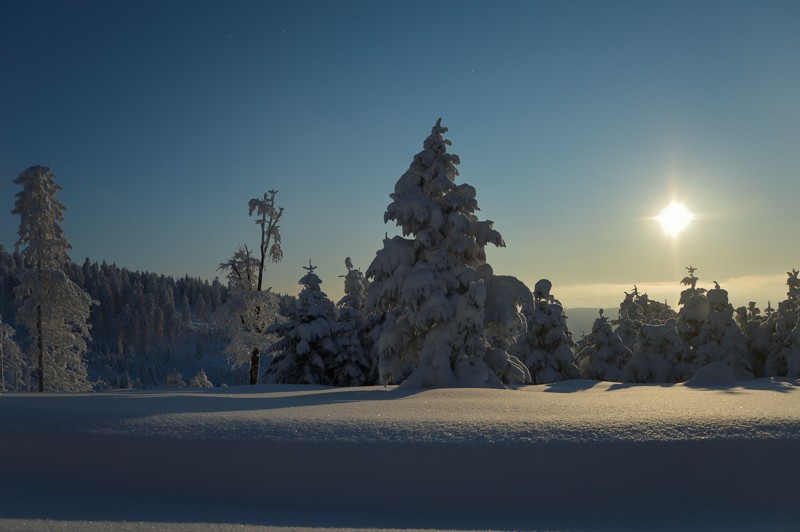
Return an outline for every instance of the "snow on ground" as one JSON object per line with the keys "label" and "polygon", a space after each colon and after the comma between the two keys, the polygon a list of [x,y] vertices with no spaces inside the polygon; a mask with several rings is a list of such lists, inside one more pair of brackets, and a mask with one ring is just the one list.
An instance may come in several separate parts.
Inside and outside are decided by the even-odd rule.
{"label": "snow on ground", "polygon": [[506,390],[470,389],[399,390],[380,387],[342,389],[287,385],[84,394],[5,394],[0,397],[0,529],[23,530],[71,529],[76,530],[240,530],[322,528],[505,529],[793,529],[800,516],[800,382],[762,379],[734,385],[634,385],[589,381],[576,381]]}

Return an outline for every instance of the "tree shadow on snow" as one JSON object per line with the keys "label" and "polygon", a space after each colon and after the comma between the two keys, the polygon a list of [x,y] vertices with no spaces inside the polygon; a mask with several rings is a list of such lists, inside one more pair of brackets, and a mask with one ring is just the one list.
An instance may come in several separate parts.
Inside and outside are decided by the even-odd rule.
{"label": "tree shadow on snow", "polygon": [[780,393],[790,393],[796,391],[800,388],[800,380],[796,379],[776,378],[764,378],[744,381],[737,381],[733,384],[695,383],[688,382],[678,383],[629,383],[589,380],[571,380],[545,384],[545,392],[554,393],[574,393],[592,390],[600,385],[607,386],[605,391],[610,392],[634,388],[651,387],[669,388],[674,387],[688,388],[694,390],[714,391],[734,394],[749,391],[772,391]]}
{"label": "tree shadow on snow", "polygon": [[570,380],[566,381],[563,381],[551,383],[545,385],[545,392],[556,393],[572,393],[586,391],[591,389],[598,385],[601,381],[589,380]]}

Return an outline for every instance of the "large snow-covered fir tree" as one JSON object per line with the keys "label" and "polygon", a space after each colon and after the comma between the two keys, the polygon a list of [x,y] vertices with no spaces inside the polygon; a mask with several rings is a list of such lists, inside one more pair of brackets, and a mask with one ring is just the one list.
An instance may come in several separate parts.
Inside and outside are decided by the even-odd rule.
{"label": "large snow-covered fir tree", "polygon": [[368,283],[360,270],[353,267],[352,263],[349,257],[345,260],[345,265],[348,271],[345,276],[344,287],[345,294],[337,303],[337,316],[336,341],[340,350],[333,360],[331,369],[334,386],[352,386],[374,384],[377,376],[376,368],[371,357],[372,346],[369,337],[369,327],[364,315],[364,311],[366,303]]}
{"label": "large snow-covered fir tree", "polygon": [[510,353],[523,362],[530,372],[533,384],[543,384],[579,378],[579,373],[575,363],[572,348],[575,344],[567,325],[567,319],[562,304],[551,294],[552,284],[548,279],[541,279],[536,283],[533,294],[533,304],[525,306],[522,311],[527,321],[527,329],[509,349]]}
{"label": "large snow-covered fir tree", "polygon": [[24,259],[24,266],[15,291],[20,304],[16,320],[30,331],[34,346],[33,366],[36,371],[39,391],[80,391],[91,389],[84,358],[90,337],[88,320],[93,302],[88,294],[66,276],[63,270],[69,261],[68,251],[71,247],[64,235],[60,224],[63,220],[64,205],[55,196],[61,188],[55,181],[56,177],[48,167],[34,166],[22,172],[13,183],[23,186],[17,197],[12,213],[21,216],[16,247]]}
{"label": "large snow-covered fir tree", "polygon": [[249,216],[256,214],[255,224],[260,226],[259,256],[255,258],[246,246],[240,247],[230,260],[221,264],[218,269],[227,273],[231,290],[231,299],[229,307],[220,313],[220,321],[227,325],[233,340],[227,351],[234,363],[242,364],[244,355],[242,349],[247,349],[249,353],[250,384],[256,384],[259,378],[260,356],[263,351],[265,341],[262,337],[266,327],[273,322],[276,314],[277,303],[264,287],[264,275],[267,262],[279,263],[283,257],[279,222],[285,209],[276,205],[277,190],[270,190],[261,198],[254,198],[249,200]]}
{"label": "large snow-covered fir tree", "polygon": [[599,317],[594,322],[591,333],[585,337],[586,346],[576,354],[576,363],[582,378],[617,382],[622,381],[624,368],[632,356],[632,352],[623,342],[617,333],[613,330],[610,322],[601,309]]}
{"label": "large snow-covered fir tree", "polygon": [[298,296],[295,307],[290,309],[287,322],[272,324],[266,332],[279,338],[266,351],[274,356],[267,369],[266,380],[272,383],[334,385],[332,369],[334,358],[339,352],[339,347],[336,342],[337,325],[334,304],[321,289],[321,280],[315,273],[316,267],[309,262],[309,266],[304,268],[307,272],[299,281],[303,288]]}
{"label": "large snow-covered fir tree", "polygon": [[422,151],[415,155],[409,168],[397,181],[384,217],[384,222],[395,221],[404,235],[387,238],[365,274],[372,280],[368,298],[368,309],[386,314],[379,341],[380,362],[379,370],[382,383],[404,380],[403,386],[411,388],[446,386],[502,386],[502,382],[525,382],[528,376],[524,367],[507,353],[489,347],[483,332],[486,297],[486,283],[475,270],[486,262],[485,245],[505,246],[504,242],[491,221],[480,221],[475,214],[478,209],[475,188],[465,183],[456,184],[458,156],[447,152],[450,141],[442,137],[447,131],[439,119],[424,142]]}

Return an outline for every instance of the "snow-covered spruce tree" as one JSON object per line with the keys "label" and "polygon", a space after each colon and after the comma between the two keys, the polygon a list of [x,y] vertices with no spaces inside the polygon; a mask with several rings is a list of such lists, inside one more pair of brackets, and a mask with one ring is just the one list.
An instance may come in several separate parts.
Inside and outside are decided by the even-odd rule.
{"label": "snow-covered spruce tree", "polygon": [[786,300],[778,303],[778,310],[769,317],[765,324],[771,339],[765,364],[765,376],[778,377],[800,378],[800,282],[798,269],[788,273],[787,284],[789,288]]}
{"label": "snow-covered spruce tree", "polygon": [[677,317],[677,313],[672,310],[667,303],[663,303],[656,301],[650,299],[647,293],[639,294],[634,284],[635,295],[636,293],[635,302],[642,309],[643,319],[643,323],[656,324],[662,323],[668,319],[673,319]]}
{"label": "snow-covered spruce tree", "polygon": [[377,373],[372,371],[374,366],[370,355],[372,346],[368,336],[368,324],[364,316],[364,310],[366,302],[368,283],[360,270],[353,267],[351,260],[348,256],[344,262],[348,271],[344,278],[344,287],[345,295],[337,303],[337,313],[336,342],[339,347],[339,352],[334,358],[331,367],[334,386],[354,386],[372,384],[376,382]]}
{"label": "snow-covered spruce tree", "polygon": [[575,344],[567,325],[567,317],[560,302],[551,294],[552,284],[548,279],[541,279],[536,283],[533,294],[533,304],[521,309],[527,320],[527,331],[519,337],[515,344],[509,347],[509,353],[524,363],[530,372],[533,384],[543,384],[581,378],[575,363],[572,348]]}
{"label": "snow-covered spruce tree", "polygon": [[623,370],[623,378],[624,382],[645,383],[672,383],[682,379],[676,375],[676,369],[680,364],[680,357],[685,348],[677,331],[675,319],[670,319],[661,324],[656,325],[644,324],[640,328],[635,346],[630,360]]}
{"label": "snow-covered spruce tree", "polygon": [[27,366],[25,358],[19,346],[14,339],[15,331],[11,326],[3,322],[2,316],[0,316],[0,392],[5,391],[21,391],[26,389],[27,385],[25,377],[27,370]]}
{"label": "snow-covered spruce tree", "polygon": [[728,301],[728,292],[720,288],[716,282],[716,288],[707,291],[705,295],[708,302],[708,316],[701,326],[695,353],[695,365],[699,368],[714,362],[720,362],[726,364],[734,373],[737,380],[744,380],[753,379],[755,375],[755,359],[748,349],[747,344],[747,339],[733,318],[734,309]]}
{"label": "snow-covered spruce tree", "polygon": [[639,331],[644,320],[644,314],[640,306],[636,303],[635,299],[638,293],[635,285],[632,293],[625,292],[625,297],[619,308],[618,315],[618,319],[613,323],[616,327],[615,331],[618,335],[626,347],[632,351],[634,348]]}
{"label": "snow-covered spruce tree", "polygon": [[12,213],[21,215],[16,248],[24,257],[24,266],[15,292],[20,304],[16,320],[30,331],[34,346],[33,365],[37,374],[38,391],[83,391],[91,388],[84,358],[90,336],[88,322],[92,301],[89,295],[66,276],[63,270],[69,260],[68,251],[71,247],[65,238],[60,224],[63,220],[64,205],[55,196],[61,188],[55,181],[55,176],[48,167],[34,166],[22,172],[13,183],[23,186],[17,197]]}
{"label": "snow-covered spruce tree", "polygon": [[336,340],[337,327],[334,304],[321,289],[321,280],[313,271],[317,268],[309,262],[309,267],[302,267],[308,272],[298,281],[303,287],[298,297],[295,307],[289,311],[288,321],[281,323],[275,323],[268,328],[266,332],[279,338],[266,351],[274,356],[267,369],[266,380],[272,383],[334,385],[332,370],[333,361],[339,350]]}
{"label": "snow-covered spruce tree", "polygon": [[494,275],[492,267],[488,264],[483,264],[477,268],[478,275],[484,280],[486,287],[486,299],[484,311],[484,334],[491,348],[502,351],[507,351],[510,346],[516,342],[518,337],[526,332],[527,328],[526,316],[520,310],[533,305],[533,295],[529,288],[516,277],[501,275]]}
{"label": "snow-covered spruce tree", "polygon": [[625,298],[621,304],[618,313],[618,319],[613,322],[616,332],[628,349],[633,350],[638,333],[642,324],[662,324],[668,319],[677,318],[677,314],[665,303],[661,303],[650,299],[647,293],[640,293],[635,284],[631,293],[625,292]]}
{"label": "snow-covered spruce tree", "polygon": [[438,387],[501,387],[503,382],[526,382],[529,376],[521,364],[506,353],[489,347],[483,333],[486,286],[475,269],[486,262],[485,248],[486,244],[505,245],[491,221],[479,221],[475,213],[478,209],[475,189],[466,183],[456,184],[458,157],[446,151],[451,142],[442,136],[447,131],[439,119],[424,142],[422,151],[415,155],[409,168],[397,181],[384,217],[385,222],[393,221],[401,228],[403,236],[387,237],[365,275],[372,280],[368,296],[368,311],[383,313],[386,317],[378,343],[380,356],[379,373],[383,384],[404,380],[402,386],[409,388]]}
{"label": "snow-covered spruce tree", "polygon": [[688,380],[701,367],[714,362],[724,363],[732,370],[738,380],[753,379],[756,367],[755,359],[747,348],[747,339],[733,318],[734,310],[728,301],[728,293],[715,282],[715,288],[711,290],[697,288],[698,278],[693,274],[697,269],[690,266],[686,268],[690,274],[681,281],[687,288],[681,293],[680,302],[682,306],[678,314],[677,327],[685,348],[675,369],[675,377],[677,381]]}
{"label": "snow-covered spruce tree", "polygon": [[263,333],[265,329],[274,319],[274,315],[269,313],[271,306],[264,301],[270,301],[270,296],[262,294],[265,268],[267,262],[279,263],[283,257],[278,223],[284,211],[283,207],[277,207],[275,201],[278,190],[268,190],[261,199],[255,197],[249,201],[249,216],[256,214],[255,224],[260,226],[260,235],[259,258],[253,257],[247,247],[240,248],[229,261],[221,264],[218,269],[227,273],[232,293],[229,298],[241,300],[230,304],[239,311],[238,322],[230,309],[223,312],[221,317],[229,329],[233,345],[228,348],[229,358],[233,352],[233,363],[242,363],[241,349],[245,346],[242,342],[246,339],[253,340],[252,345],[248,346],[250,372],[250,384],[257,384],[259,376],[260,355],[263,351],[263,340],[258,339]]}
{"label": "snow-covered spruce tree", "polygon": [[623,369],[632,356],[632,352],[622,341],[619,336],[613,329],[607,317],[603,316],[603,309],[599,310],[600,315],[593,324],[592,331],[585,339],[587,345],[576,354],[576,363],[582,378],[589,379],[620,382],[623,378]]}
{"label": "snow-covered spruce tree", "polygon": [[695,273],[698,269],[690,265],[686,268],[689,274],[681,282],[686,288],[681,292],[679,302],[681,306],[678,315],[676,326],[684,346],[684,350],[680,353],[673,369],[675,381],[680,382],[690,379],[699,368],[697,354],[697,349],[704,341],[702,330],[708,319],[710,308],[708,299],[706,295],[707,289],[696,287],[699,280]]}
{"label": "snow-covered spruce tree", "polygon": [[751,301],[746,308],[743,306],[736,309],[735,319],[745,336],[748,350],[754,357],[755,368],[754,372],[757,378],[764,375],[764,368],[765,362],[769,354],[769,350],[771,342],[771,335],[769,329],[769,325],[766,323],[773,311],[771,307],[771,302],[768,302],[768,306],[764,315],[761,314],[761,309],[757,307],[755,302]]}

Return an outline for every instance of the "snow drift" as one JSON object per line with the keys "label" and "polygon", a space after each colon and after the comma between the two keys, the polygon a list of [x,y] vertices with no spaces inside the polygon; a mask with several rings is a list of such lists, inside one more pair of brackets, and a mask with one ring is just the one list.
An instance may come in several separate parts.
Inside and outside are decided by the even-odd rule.
{"label": "snow drift", "polygon": [[245,524],[296,527],[522,529],[629,529],[790,528],[800,515],[796,500],[800,463],[800,390],[798,381],[754,380],[738,386],[633,385],[591,381],[573,381],[514,389],[437,389],[413,392],[379,387],[349,389],[285,385],[150,392],[54,395],[10,394],[1,395],[0,528],[31,518],[68,527],[70,523],[138,521],[159,528],[165,523]]}

